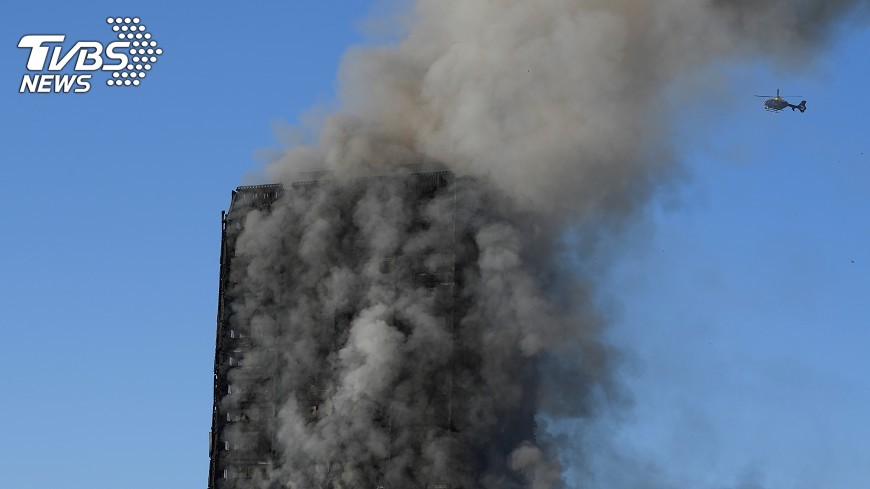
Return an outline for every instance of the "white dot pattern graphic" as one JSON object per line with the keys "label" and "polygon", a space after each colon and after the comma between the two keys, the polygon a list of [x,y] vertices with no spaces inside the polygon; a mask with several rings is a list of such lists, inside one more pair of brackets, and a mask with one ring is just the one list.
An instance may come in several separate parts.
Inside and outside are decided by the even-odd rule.
{"label": "white dot pattern graphic", "polygon": [[139,17],[107,17],[106,22],[121,41],[129,41],[129,48],[130,57],[126,65],[122,68],[118,68],[106,82],[106,86],[139,86],[146,76],[146,72],[151,70],[153,65],[157,64],[164,51],[162,48],[157,48],[158,42],[148,30]]}

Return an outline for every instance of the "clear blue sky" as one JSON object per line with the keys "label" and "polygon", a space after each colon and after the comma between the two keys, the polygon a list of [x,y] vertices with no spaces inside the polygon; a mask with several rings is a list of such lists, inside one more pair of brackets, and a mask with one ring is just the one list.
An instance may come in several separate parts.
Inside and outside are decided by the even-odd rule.
{"label": "clear blue sky", "polygon": [[[342,52],[363,39],[362,24],[374,2],[329,1],[278,3],[164,2],[90,2],[86,5],[53,0],[7,5],[0,20],[0,122],[4,223],[0,243],[0,324],[5,350],[0,359],[4,382],[0,392],[0,488],[186,488],[206,485],[221,208],[228,204],[230,190],[260,164],[256,155],[276,145],[272,129],[281,121],[296,121],[308,108],[329,104]],[[625,454],[658,464],[666,479],[719,488],[754,476],[770,488],[864,487],[870,478],[870,380],[870,319],[870,181],[867,106],[870,69],[866,61],[868,31],[848,31],[810,75],[780,74],[763,65],[729,67],[730,87],[713,89],[709,101],[692,101],[674,136],[690,176],[674,193],[651,205],[640,243],[629,244],[601,292],[615,321],[609,337],[629,353],[623,380],[634,394],[635,408],[616,431]],[[107,40],[106,16],[139,16],[166,51],[141,87],[112,90],[98,83],[85,95],[18,95],[27,53],[15,47],[25,33],[63,33],[74,39]],[[751,94],[779,88],[806,96],[808,113],[766,114]]]}

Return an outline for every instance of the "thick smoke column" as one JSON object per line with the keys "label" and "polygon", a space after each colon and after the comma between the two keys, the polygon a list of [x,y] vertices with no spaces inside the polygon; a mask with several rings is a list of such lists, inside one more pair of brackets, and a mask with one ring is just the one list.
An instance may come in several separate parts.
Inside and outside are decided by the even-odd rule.
{"label": "thick smoke column", "polygon": [[325,120],[316,145],[294,148],[268,170],[272,178],[291,178],[296,170],[326,167],[354,174],[363,166],[382,167],[420,161],[439,161],[464,174],[488,176],[520,205],[544,212],[582,215],[633,211],[672,168],[665,136],[669,114],[662,92],[669,84],[728,58],[762,56],[797,67],[808,64],[837,22],[848,15],[865,17],[867,1],[715,0],[515,0],[459,1],[420,0],[409,15],[406,37],[396,45],[352,50],[347,56],[340,75],[343,112]]}
{"label": "thick smoke column", "polygon": [[[589,241],[620,228],[673,173],[676,166],[665,139],[669,108],[662,98],[663,90],[720,60],[767,55],[775,62],[807,62],[845,16],[866,14],[867,1],[595,0],[419,0],[407,17],[406,33],[396,45],[356,49],[348,54],[341,71],[342,112],[325,119],[314,144],[292,148],[267,170],[271,178],[293,183],[301,170],[329,169],[333,182],[301,192],[290,192],[269,213],[251,212],[237,246],[235,320],[250,324],[260,353],[235,373],[234,385],[254,387],[262,380],[245,372],[251,365],[282,366],[277,397],[284,400],[275,429],[280,443],[280,469],[264,475],[264,481],[294,488],[363,487],[376,483],[391,487],[562,488],[561,467],[548,440],[517,424],[530,412],[559,417],[591,417],[614,393],[610,378],[614,361],[598,337],[603,325],[587,299],[590,285],[559,268],[560,240],[567,227],[578,227]],[[458,181],[463,199],[437,193],[420,209],[398,179],[370,176],[403,174],[405,165],[435,162],[471,179]],[[416,284],[411,269],[434,275],[457,272],[459,306],[450,324],[445,324],[443,298]],[[438,407],[446,380],[467,402],[448,430],[416,430]],[[314,384],[318,405],[303,402]],[[244,444],[244,433],[227,433]]]}

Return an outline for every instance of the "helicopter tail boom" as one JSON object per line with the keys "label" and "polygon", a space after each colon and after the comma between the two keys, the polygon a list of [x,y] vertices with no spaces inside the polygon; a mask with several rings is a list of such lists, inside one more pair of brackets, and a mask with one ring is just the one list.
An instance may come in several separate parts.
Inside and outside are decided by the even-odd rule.
{"label": "helicopter tail boom", "polygon": [[806,102],[804,99],[800,104],[796,105],[789,104],[789,108],[790,106],[793,112],[796,109],[803,113],[804,112],[806,111]]}

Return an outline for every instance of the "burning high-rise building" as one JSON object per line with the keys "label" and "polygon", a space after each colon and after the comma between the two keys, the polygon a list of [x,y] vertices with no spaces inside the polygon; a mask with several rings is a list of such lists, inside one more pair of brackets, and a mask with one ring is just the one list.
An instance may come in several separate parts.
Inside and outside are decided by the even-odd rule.
{"label": "burning high-rise building", "polygon": [[[474,209],[472,184],[443,170],[439,172],[360,178],[346,183],[318,180],[282,185],[238,187],[223,221],[222,249],[209,487],[215,489],[242,487],[472,488],[488,477],[506,487],[521,487],[524,478],[507,467],[512,451],[533,441],[532,362],[517,351],[510,362],[488,365],[484,324],[472,302],[480,273],[473,271],[481,254],[470,225],[478,217],[462,210]],[[245,231],[262,219],[285,219],[284,233],[248,239]],[[509,390],[499,396],[487,375],[507,376],[497,382]],[[282,255],[262,254],[263,246],[280,248]]]}

